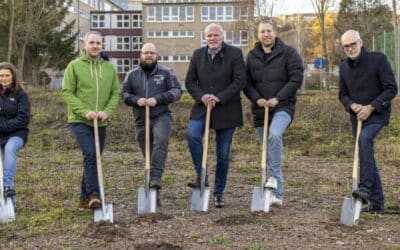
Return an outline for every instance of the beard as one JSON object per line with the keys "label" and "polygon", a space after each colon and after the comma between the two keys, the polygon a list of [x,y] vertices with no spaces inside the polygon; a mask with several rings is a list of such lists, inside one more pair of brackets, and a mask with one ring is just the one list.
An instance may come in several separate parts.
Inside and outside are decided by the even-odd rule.
{"label": "beard", "polygon": [[157,59],[156,59],[151,63],[147,63],[143,60],[141,58],[140,63],[143,69],[148,70],[150,70],[154,69],[154,68],[157,63]]}

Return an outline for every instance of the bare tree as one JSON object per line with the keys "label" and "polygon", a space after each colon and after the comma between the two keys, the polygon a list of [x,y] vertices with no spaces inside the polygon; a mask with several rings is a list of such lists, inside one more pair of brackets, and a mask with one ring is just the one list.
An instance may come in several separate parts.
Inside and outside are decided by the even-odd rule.
{"label": "bare tree", "polygon": [[317,17],[319,21],[321,32],[322,39],[322,43],[323,57],[325,58],[326,62],[326,71],[329,72],[329,65],[328,56],[327,45],[325,27],[325,17],[327,12],[329,8],[333,6],[335,0],[310,0],[317,15]]}
{"label": "bare tree", "polygon": [[10,62],[11,60],[12,51],[13,47],[14,26],[15,16],[15,4],[14,0],[11,0],[10,5],[10,17],[9,34],[8,45],[7,58],[7,62]]}

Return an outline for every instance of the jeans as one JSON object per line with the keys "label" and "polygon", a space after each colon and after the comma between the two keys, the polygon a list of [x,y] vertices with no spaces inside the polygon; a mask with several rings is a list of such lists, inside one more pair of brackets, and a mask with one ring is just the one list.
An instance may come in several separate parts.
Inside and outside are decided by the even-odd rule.
{"label": "jeans", "polygon": [[[223,194],[226,184],[229,167],[230,155],[230,147],[235,129],[236,128],[229,128],[225,129],[216,129],[216,149],[217,163],[215,176],[214,191],[214,196],[220,196]],[[196,120],[190,119],[187,132],[187,138],[189,147],[191,154],[193,164],[195,168],[196,172],[199,177],[201,176],[202,156],[203,152],[203,148],[202,139],[204,134],[205,128],[205,115],[200,119]]]}
{"label": "jeans", "polygon": [[[271,192],[279,199],[283,199],[283,177],[281,169],[282,156],[283,146],[282,136],[291,121],[291,117],[286,111],[280,111],[275,113],[269,126],[268,133],[267,163],[268,169],[268,173],[269,177],[275,177],[277,181],[277,189]],[[263,131],[263,127],[256,127],[259,137],[260,144],[262,144]]]}
{"label": "jeans", "polygon": [[[99,189],[97,167],[94,132],[94,128],[83,123],[70,123],[69,125],[74,136],[82,152],[83,156],[83,172],[81,184],[81,192],[80,199],[86,199],[90,193],[94,191],[99,193]],[[105,141],[106,135],[106,127],[99,127],[100,152],[102,152],[104,148]]]}
{"label": "jeans", "polygon": [[[151,165],[150,172],[150,178],[155,180],[160,181],[165,168],[165,164],[168,152],[168,147],[169,139],[171,134],[172,126],[172,117],[168,114],[164,114],[160,116],[151,120],[150,123],[150,161]],[[138,141],[142,152],[145,157],[145,126],[136,126],[136,138]]]}
{"label": "jeans", "polygon": [[[9,138],[6,144],[2,146],[2,150],[3,170],[3,183],[4,187],[3,188],[7,187],[14,188],[14,177],[16,172],[17,162],[17,152],[24,146],[24,142],[23,139],[17,136],[14,136]],[[16,196],[12,197],[12,199],[15,207]]]}
{"label": "jeans", "polygon": [[[360,168],[360,178],[359,187],[360,191],[364,192],[368,194],[371,206],[383,208],[384,206],[384,198],[382,185],[380,177],[378,170],[376,166],[374,155],[374,139],[382,129],[383,125],[379,124],[367,124],[362,126],[362,128],[359,139],[359,146]],[[356,133],[357,122],[356,121],[351,123],[354,137]]]}

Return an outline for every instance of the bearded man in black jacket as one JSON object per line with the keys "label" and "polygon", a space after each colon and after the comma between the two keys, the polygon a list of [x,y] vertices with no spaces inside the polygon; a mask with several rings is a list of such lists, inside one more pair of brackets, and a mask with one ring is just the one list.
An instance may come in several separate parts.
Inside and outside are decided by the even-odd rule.
{"label": "bearded man in black jacket", "polygon": [[283,134],[292,121],[295,110],[296,94],[302,83],[303,77],[303,62],[297,51],[293,48],[284,44],[282,40],[277,37],[274,25],[270,22],[261,21],[258,26],[257,33],[258,41],[255,45],[254,49],[250,51],[247,57],[247,84],[244,90],[247,97],[251,100],[254,122],[257,131],[261,142],[263,137],[264,111],[265,107],[269,107],[269,120],[268,143],[267,161],[269,177],[265,187],[272,189],[271,205],[282,205],[283,191],[283,179],[281,167],[283,145],[282,138]]}

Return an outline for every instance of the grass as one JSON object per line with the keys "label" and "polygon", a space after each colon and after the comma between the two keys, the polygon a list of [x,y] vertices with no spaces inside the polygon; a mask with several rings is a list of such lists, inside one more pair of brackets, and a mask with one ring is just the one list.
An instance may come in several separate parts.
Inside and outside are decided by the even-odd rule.
{"label": "grass", "polygon": [[[0,226],[0,232],[8,231],[17,237],[54,232],[61,229],[73,232],[78,231],[82,228],[82,224],[92,220],[91,213],[76,208],[79,195],[82,166],[82,155],[70,133],[66,120],[66,108],[59,91],[45,91],[31,87],[28,91],[32,104],[32,117],[28,144],[20,151],[16,178],[18,213],[17,222]],[[294,160],[299,156],[319,157],[323,160],[344,159],[352,162],[354,142],[350,132],[350,123],[348,117],[338,100],[336,94],[322,93],[315,94],[299,95],[295,119],[284,135],[284,169],[290,168],[286,162]],[[129,195],[129,199],[135,199],[137,188],[143,186],[143,174],[144,160],[134,138],[133,119],[131,109],[121,103],[117,108],[107,132],[106,148],[102,160],[105,173],[106,193],[113,192],[122,197]],[[168,165],[179,166],[179,171],[169,171],[167,167],[162,184],[166,186],[195,177],[186,141],[186,131],[192,100],[186,92],[179,103],[173,104],[174,127],[170,143]],[[234,162],[246,162],[236,165],[240,174],[246,175],[246,185],[259,186],[260,156],[260,148],[254,128],[252,127],[248,101],[244,98],[244,126],[236,131],[231,155]],[[376,141],[377,162],[387,162],[394,166],[400,166],[400,101],[395,99],[390,127],[384,128]],[[218,235],[209,240],[209,244],[226,245],[233,241],[230,237]],[[326,183],[322,180],[317,180],[321,193],[327,193],[336,188],[333,183]],[[286,185],[295,188],[302,188],[314,184],[287,180]],[[249,244],[244,249],[271,249],[269,244]],[[210,149],[210,166],[215,166],[215,145],[211,142]],[[188,194],[176,193],[176,199],[186,199]],[[199,233],[193,232],[189,237],[194,238],[200,237]],[[271,220],[265,219],[265,225],[271,224]],[[9,236],[0,236],[1,241]],[[376,217],[366,217],[372,220]],[[391,207],[396,205],[386,204]],[[48,108],[50,102],[52,107]]]}

